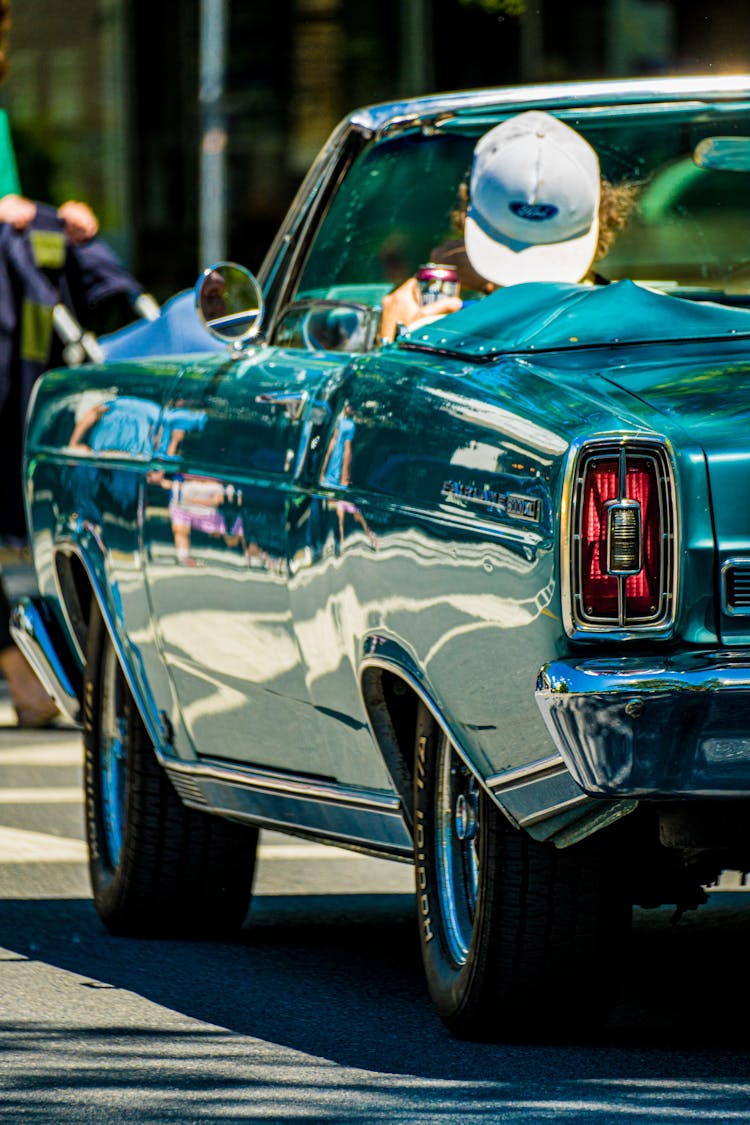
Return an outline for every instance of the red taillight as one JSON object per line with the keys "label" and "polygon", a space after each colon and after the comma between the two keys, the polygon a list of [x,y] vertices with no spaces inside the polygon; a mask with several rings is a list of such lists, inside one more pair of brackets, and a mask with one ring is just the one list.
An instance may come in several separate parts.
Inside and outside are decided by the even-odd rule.
{"label": "red taillight", "polygon": [[618,497],[618,460],[594,461],[588,466],[584,480],[580,551],[581,598],[584,616],[592,618],[616,618],[618,613],[619,585],[618,579],[607,572],[606,563],[606,504]]}
{"label": "red taillight", "polygon": [[611,444],[585,450],[577,465],[572,510],[573,521],[572,584],[574,618],[579,624],[630,626],[660,624],[673,612],[673,493],[669,463],[661,446],[652,450]]}
{"label": "red taillight", "polygon": [[640,503],[641,521],[641,542],[642,564],[639,572],[628,577],[625,584],[626,596],[626,610],[628,617],[646,618],[655,614],[659,606],[663,573],[663,562],[662,520],[656,463],[649,459],[631,468],[628,464],[626,489],[628,497]]}

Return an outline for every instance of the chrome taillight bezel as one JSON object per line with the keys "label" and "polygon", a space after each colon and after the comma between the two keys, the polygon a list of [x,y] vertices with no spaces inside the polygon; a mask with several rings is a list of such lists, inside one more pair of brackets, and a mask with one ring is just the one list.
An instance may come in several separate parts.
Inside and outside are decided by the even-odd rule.
{"label": "chrome taillight bezel", "polygon": [[[566,632],[572,639],[597,637],[624,640],[634,637],[665,639],[673,634],[677,607],[679,576],[679,515],[675,468],[667,439],[656,435],[618,433],[579,441],[571,447],[563,491],[561,530],[561,594],[563,621]],[[581,507],[587,467],[597,460],[616,458],[624,464],[633,457],[651,459],[655,465],[662,538],[660,593],[653,612],[644,617],[629,617],[622,593],[628,574],[624,572],[619,577],[618,618],[589,616],[581,602]]]}

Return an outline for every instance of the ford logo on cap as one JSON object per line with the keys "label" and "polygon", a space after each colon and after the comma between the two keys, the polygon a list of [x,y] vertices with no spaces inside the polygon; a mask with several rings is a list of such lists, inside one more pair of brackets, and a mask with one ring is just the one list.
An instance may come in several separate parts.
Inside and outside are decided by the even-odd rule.
{"label": "ford logo on cap", "polygon": [[513,214],[520,218],[528,221],[537,222],[545,221],[551,219],[557,215],[559,209],[555,205],[542,203],[537,204],[520,201],[514,201],[509,204],[509,208]]}

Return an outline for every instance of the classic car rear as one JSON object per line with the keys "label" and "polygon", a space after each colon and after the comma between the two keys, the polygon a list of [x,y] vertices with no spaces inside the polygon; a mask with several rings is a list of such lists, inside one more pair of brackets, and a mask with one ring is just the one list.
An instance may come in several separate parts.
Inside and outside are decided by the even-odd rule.
{"label": "classic car rear", "polygon": [[[250,900],[258,825],[415,863],[419,928],[428,986],[439,1015],[460,1035],[550,1034],[563,1009],[565,1027],[603,1015],[614,995],[632,904],[695,907],[723,867],[749,868],[750,517],[743,477],[750,453],[745,402],[750,370],[750,254],[743,238],[750,197],[750,80],[713,78],[472,92],[361,110],[341,125],[313,166],[260,272],[263,301],[234,266],[215,264],[197,292],[207,320],[231,345],[223,354],[130,360],[50,373],[38,384],[27,432],[27,501],[41,598],[16,610],[16,634],[57,698],[84,725],[87,823],[95,904],[114,932],[184,933],[240,926]],[[643,198],[586,285],[531,283],[466,297],[461,311],[376,344],[380,301],[454,235],[450,218],[477,139],[501,120],[530,106],[554,113],[583,133],[599,154],[604,178]],[[654,240],[652,185],[676,161],[690,160],[705,185],[689,206],[666,207]],[[220,311],[208,311],[208,283],[222,291]]]}

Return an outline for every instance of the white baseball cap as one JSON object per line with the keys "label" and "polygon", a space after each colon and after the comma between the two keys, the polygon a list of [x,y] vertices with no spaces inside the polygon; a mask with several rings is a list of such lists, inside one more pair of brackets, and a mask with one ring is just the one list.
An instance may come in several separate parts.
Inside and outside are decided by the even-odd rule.
{"label": "white baseball cap", "polygon": [[499,285],[530,281],[581,281],[591,265],[597,247],[600,182],[599,162],[595,151],[576,131],[546,112],[528,111],[510,118],[481,137],[475,148],[470,183],[470,201],[465,228],[465,247],[472,265],[484,278]]}

